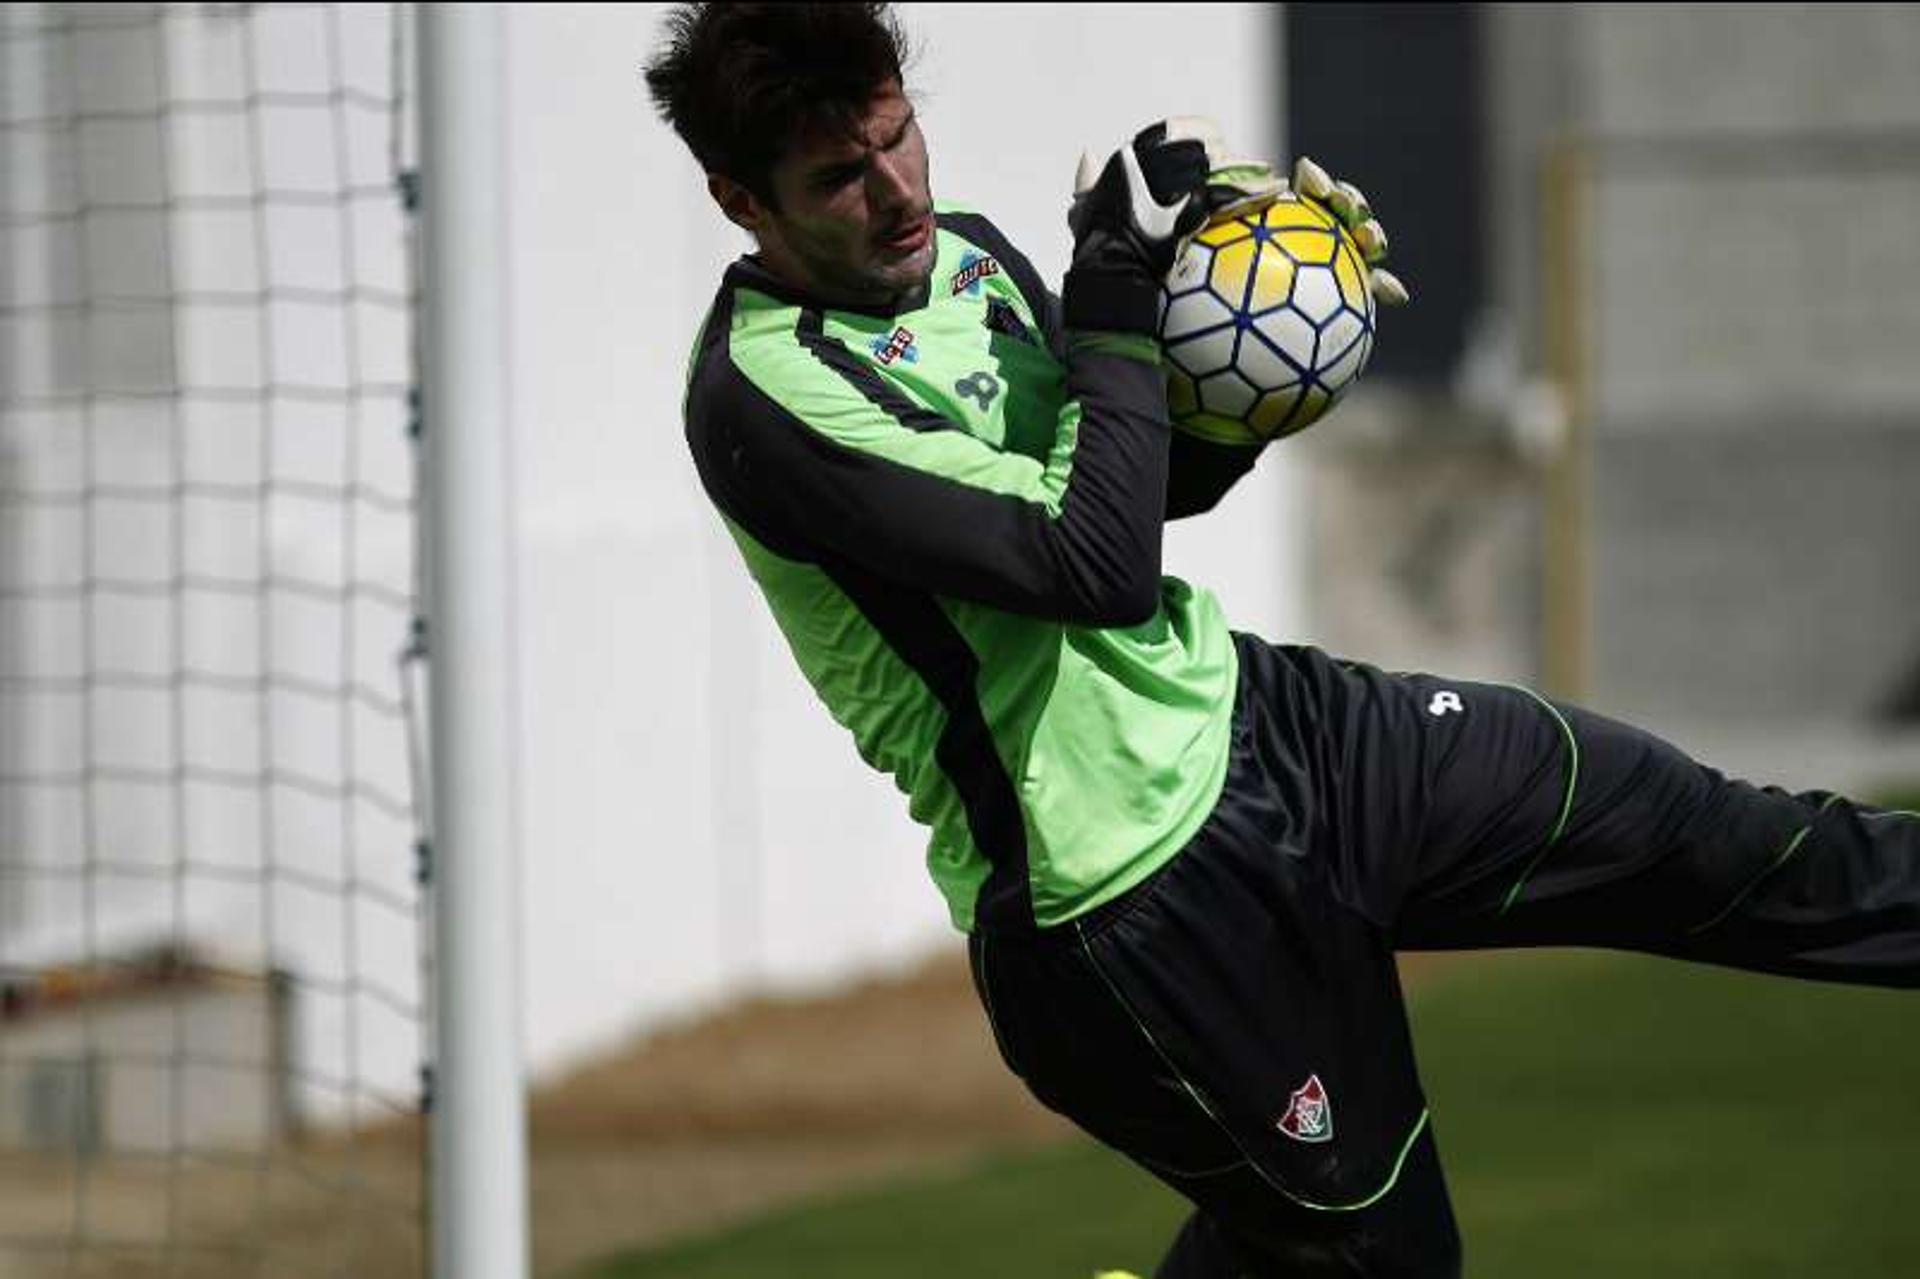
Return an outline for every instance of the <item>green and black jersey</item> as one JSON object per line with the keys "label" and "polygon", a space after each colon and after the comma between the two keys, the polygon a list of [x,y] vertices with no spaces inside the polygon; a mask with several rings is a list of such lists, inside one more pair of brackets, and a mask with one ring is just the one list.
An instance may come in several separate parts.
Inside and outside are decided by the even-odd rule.
{"label": "green and black jersey", "polygon": [[820,308],[744,258],[729,268],[693,354],[686,403],[687,434],[699,471],[806,676],[869,764],[894,776],[916,820],[930,828],[929,868],[961,930],[991,932],[1057,925],[1123,893],[1172,857],[1208,816],[1224,779],[1236,669],[1228,628],[1212,595],[1159,573],[1162,524],[1169,511],[1170,452],[1189,451],[1173,469],[1175,513],[1205,508],[1251,463],[1251,457],[1191,456],[1191,443],[1172,446],[1158,352],[1146,338],[1059,332],[1056,303],[1023,257],[980,215],[941,209],[935,267],[923,295],[886,314]]}

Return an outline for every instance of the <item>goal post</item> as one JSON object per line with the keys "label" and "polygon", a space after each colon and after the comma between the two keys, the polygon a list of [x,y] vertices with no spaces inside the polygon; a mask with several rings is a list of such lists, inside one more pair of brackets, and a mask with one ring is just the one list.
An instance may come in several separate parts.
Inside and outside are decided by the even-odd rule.
{"label": "goal post", "polygon": [[525,1119],[520,1040],[514,793],[511,600],[513,565],[505,336],[507,328],[503,7],[484,4],[432,4],[420,11],[421,179],[423,253],[423,414],[427,485],[428,627],[432,680],[436,1056],[431,1127],[434,1279],[522,1279],[528,1264]]}

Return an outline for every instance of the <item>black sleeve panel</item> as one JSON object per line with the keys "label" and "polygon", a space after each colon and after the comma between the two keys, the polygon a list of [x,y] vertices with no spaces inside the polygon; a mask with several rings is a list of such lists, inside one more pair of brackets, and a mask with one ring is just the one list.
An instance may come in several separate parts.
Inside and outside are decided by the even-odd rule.
{"label": "black sleeve panel", "polygon": [[[848,561],[898,583],[1019,613],[1082,625],[1129,626],[1157,612],[1168,438],[1161,374],[1156,366],[1127,356],[1082,350],[1069,367],[1068,390],[1083,410],[1066,480],[1050,514],[1033,460],[1000,453],[956,428],[929,430],[924,417],[913,427],[887,417],[888,455],[851,444],[813,425],[760,389],[735,367],[723,348],[703,363],[688,397],[688,435],[704,485],[722,511],[772,551],[810,562]],[[934,464],[977,476],[1001,467],[1025,478],[1032,493],[999,491],[940,473]],[[839,418],[886,413],[848,386],[833,407]]]}
{"label": "black sleeve panel", "polygon": [[1170,521],[1210,511],[1232,486],[1253,468],[1264,446],[1242,446],[1217,443],[1176,430],[1172,435],[1166,508],[1166,517]]}
{"label": "black sleeve panel", "polygon": [[[1261,450],[1213,443],[1175,432],[1171,446],[1166,519],[1184,518],[1211,510],[1234,484],[1252,469]],[[1059,295],[1050,290],[1026,257],[984,216],[971,213],[942,213],[939,225],[961,235],[1001,261],[1039,322],[1048,348],[1065,363],[1067,356],[1062,304]]]}

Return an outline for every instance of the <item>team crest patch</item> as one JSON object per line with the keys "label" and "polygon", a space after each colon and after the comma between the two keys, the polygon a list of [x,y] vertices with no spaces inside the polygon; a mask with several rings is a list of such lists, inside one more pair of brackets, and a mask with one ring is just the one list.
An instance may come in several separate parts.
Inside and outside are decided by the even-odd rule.
{"label": "team crest patch", "polygon": [[1326,1142],[1332,1140],[1332,1126],[1330,1102],[1318,1077],[1314,1074],[1299,1088],[1292,1092],[1287,1111],[1277,1123],[1279,1130],[1295,1140],[1310,1143]]}
{"label": "team crest patch", "polygon": [[902,325],[896,328],[891,335],[873,338],[870,344],[871,351],[881,365],[890,365],[898,359],[902,359],[909,363],[917,362],[918,356],[915,334]]}
{"label": "team crest patch", "polygon": [[950,295],[956,296],[964,292],[974,296],[980,292],[980,283],[983,279],[1000,273],[1001,267],[994,257],[967,251],[962,256],[959,269],[951,278]]}

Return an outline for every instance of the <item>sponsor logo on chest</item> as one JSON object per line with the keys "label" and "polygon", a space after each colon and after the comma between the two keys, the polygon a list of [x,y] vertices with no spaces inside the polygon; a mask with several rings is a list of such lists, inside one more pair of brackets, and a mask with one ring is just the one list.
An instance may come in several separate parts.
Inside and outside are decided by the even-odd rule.
{"label": "sponsor logo on chest", "polygon": [[914,364],[919,358],[915,334],[908,328],[900,325],[888,336],[875,336],[870,343],[870,349],[878,362],[883,365],[892,365],[897,359]]}
{"label": "sponsor logo on chest", "polygon": [[980,292],[980,282],[986,278],[1000,273],[1001,267],[994,257],[967,251],[962,256],[959,268],[951,278],[949,295],[956,296],[964,292],[974,296]]}

